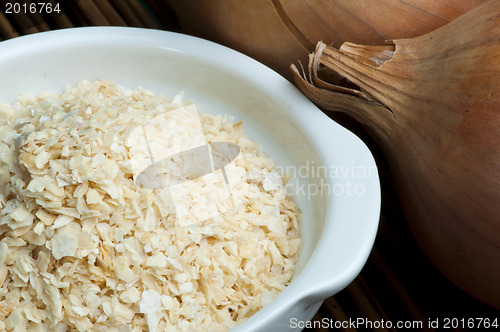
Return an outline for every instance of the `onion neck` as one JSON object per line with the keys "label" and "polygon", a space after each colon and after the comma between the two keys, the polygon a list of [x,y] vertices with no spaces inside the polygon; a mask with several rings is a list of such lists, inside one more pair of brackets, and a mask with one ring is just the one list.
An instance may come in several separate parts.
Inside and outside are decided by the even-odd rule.
{"label": "onion neck", "polygon": [[343,87],[338,87],[338,91],[332,91],[331,87],[317,87],[322,85],[316,78],[314,84],[310,82],[304,72],[301,74],[295,65],[291,66],[296,84],[303,93],[319,107],[326,111],[339,112],[347,114],[356,120],[367,129],[373,137],[383,145],[391,144],[391,142],[394,137],[394,132],[396,121],[393,113],[385,106],[377,101],[368,98],[362,93],[358,94],[353,92],[347,94]]}

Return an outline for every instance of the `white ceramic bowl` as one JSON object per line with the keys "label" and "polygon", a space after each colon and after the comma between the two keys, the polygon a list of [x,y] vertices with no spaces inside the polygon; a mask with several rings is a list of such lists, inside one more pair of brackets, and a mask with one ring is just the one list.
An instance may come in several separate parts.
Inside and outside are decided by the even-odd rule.
{"label": "white ceramic bowl", "polygon": [[[372,248],[377,229],[380,210],[380,186],[375,164],[369,150],[356,136],[331,120],[318,109],[291,84],[272,70],[242,54],[211,42],[189,36],[162,31],[131,28],[78,28],[29,35],[0,43],[0,101],[10,103],[22,92],[60,91],[68,84],[75,84],[81,80],[108,79],[130,88],[140,86],[171,96],[183,89],[186,97],[194,100],[200,112],[226,113],[244,121],[244,130],[253,139],[262,145],[265,153],[275,159],[280,168],[295,176],[288,187],[303,214],[300,228],[303,244],[293,280],[289,287],[270,304],[239,326],[233,331],[283,331],[296,328],[313,317],[324,299],[340,291],[356,277],[365,263]],[[323,193],[316,193],[322,187]]]}

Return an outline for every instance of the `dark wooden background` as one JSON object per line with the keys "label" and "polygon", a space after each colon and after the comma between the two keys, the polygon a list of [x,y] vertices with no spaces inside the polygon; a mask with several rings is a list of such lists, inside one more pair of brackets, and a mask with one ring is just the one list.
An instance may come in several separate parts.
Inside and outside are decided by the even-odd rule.
{"label": "dark wooden background", "polygon": [[[392,178],[383,155],[370,138],[350,119],[336,115],[331,115],[334,119],[355,132],[366,142],[374,154],[378,164],[381,178],[382,194],[382,208],[379,231],[375,245],[369,259],[361,273],[346,289],[326,300],[313,320],[318,324],[325,318],[332,319],[340,323],[363,318],[373,322],[421,321],[424,329],[428,329],[428,321],[438,319],[442,322],[447,318],[483,318],[498,319],[500,325],[500,312],[477,301],[458,289],[439,273],[423,254],[415,242],[406,224],[396,193],[393,188]],[[174,8],[168,0],[79,0],[59,1],[61,13],[43,14],[5,14],[5,3],[14,1],[0,0],[0,41],[24,35],[56,29],[87,26],[132,26],[182,32],[177,22]],[[330,331],[318,325],[306,331]],[[53,0],[43,0],[56,6],[57,2]],[[390,330],[398,330],[395,328],[378,329],[379,331]],[[29,4],[31,2],[22,0],[16,2]],[[342,330],[354,330],[348,326]],[[362,331],[370,328],[357,328]]]}

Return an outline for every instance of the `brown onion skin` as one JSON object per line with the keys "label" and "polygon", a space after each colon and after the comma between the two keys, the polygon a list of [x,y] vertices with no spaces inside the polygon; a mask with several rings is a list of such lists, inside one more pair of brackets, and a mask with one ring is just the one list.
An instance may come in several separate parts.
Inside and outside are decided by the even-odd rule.
{"label": "brown onion skin", "polygon": [[486,0],[340,0],[253,0],[249,1],[229,0],[174,0],[175,11],[182,31],[220,43],[248,55],[273,69],[291,81],[292,76],[289,70],[289,63],[296,63],[298,59],[303,63],[307,63],[307,57],[319,40],[337,47],[346,41],[365,44],[379,44],[389,39],[416,37],[440,27],[456,17],[480,4]]}

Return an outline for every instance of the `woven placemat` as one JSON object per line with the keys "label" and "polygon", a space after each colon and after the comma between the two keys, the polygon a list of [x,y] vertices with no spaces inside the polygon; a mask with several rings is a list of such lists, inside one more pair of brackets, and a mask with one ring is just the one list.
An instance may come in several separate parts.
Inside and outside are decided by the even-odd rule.
{"label": "woven placemat", "polygon": [[[355,132],[368,144],[378,163],[381,178],[382,194],[382,209],[379,231],[375,245],[368,261],[359,276],[344,290],[332,297],[326,299],[319,311],[304,331],[359,330],[396,331],[398,322],[412,324],[414,330],[430,330],[437,319],[442,325],[449,319],[450,327],[457,326],[456,330],[467,330],[467,319],[478,318],[500,319],[500,312],[475,300],[454,286],[436,270],[419,249],[406,225],[386,161],[377,146],[351,120],[343,118],[334,119]],[[169,0],[74,0],[64,1],[44,0],[54,8],[58,5],[59,12],[37,14],[6,13],[7,3],[31,4],[37,2],[0,0],[0,41],[28,34],[57,29],[87,26],[125,26],[140,27],[182,32],[176,20],[175,11]]]}

